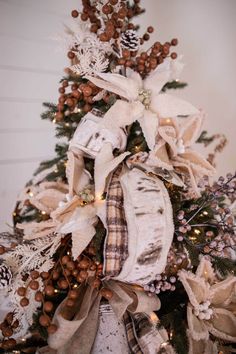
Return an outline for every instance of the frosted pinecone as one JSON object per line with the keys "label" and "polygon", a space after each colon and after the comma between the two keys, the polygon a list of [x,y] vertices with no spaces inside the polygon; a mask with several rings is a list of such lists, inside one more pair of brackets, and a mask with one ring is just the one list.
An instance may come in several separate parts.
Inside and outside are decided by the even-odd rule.
{"label": "frosted pinecone", "polygon": [[5,288],[8,287],[10,283],[12,278],[12,274],[11,271],[6,265],[2,264],[0,266],[0,290]]}
{"label": "frosted pinecone", "polygon": [[121,43],[122,48],[123,48],[127,49],[131,51],[135,51],[138,50],[139,46],[139,39],[135,30],[127,30],[122,34],[120,43]]}

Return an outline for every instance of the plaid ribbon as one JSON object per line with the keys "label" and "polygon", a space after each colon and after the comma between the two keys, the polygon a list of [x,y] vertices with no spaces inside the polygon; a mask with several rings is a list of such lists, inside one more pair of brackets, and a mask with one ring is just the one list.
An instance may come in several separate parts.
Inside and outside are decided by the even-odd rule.
{"label": "plaid ribbon", "polygon": [[143,353],[138,343],[134,328],[134,325],[131,317],[128,312],[125,312],[123,319],[125,326],[127,338],[128,343],[130,351],[131,354],[143,354]]}
{"label": "plaid ribbon", "polygon": [[120,177],[122,169],[122,163],[115,171],[112,176],[108,188],[106,202],[107,207],[106,211],[107,231],[107,235],[105,243],[105,251],[104,253],[105,257],[104,272],[106,276],[117,276],[120,272],[124,263],[128,256],[128,235],[127,226],[123,204],[123,193],[120,182]]}

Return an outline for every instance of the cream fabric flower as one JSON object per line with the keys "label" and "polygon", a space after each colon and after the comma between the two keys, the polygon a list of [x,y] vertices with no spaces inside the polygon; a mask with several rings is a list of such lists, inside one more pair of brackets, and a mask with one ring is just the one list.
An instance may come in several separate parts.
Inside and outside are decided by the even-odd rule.
{"label": "cream fabric flower", "polygon": [[139,73],[127,68],[127,77],[118,74],[108,73],[103,73],[99,74],[99,78],[91,77],[86,77],[97,86],[108,91],[118,95],[123,99],[118,99],[105,115],[101,123],[102,126],[114,132],[119,128],[123,128],[128,125],[132,124],[136,119],[140,124],[150,150],[154,149],[158,125],[158,118],[175,117],[179,115],[190,115],[198,113],[198,110],[189,103],[185,101],[168,94],[160,92],[164,85],[173,78],[174,71],[174,65],[172,60],[167,60],[162,64],[146,78],[143,81]]}
{"label": "cream fabric flower", "polygon": [[193,150],[192,146],[196,141],[200,134],[202,124],[204,117],[203,113],[198,114],[198,115],[186,118],[161,119],[158,130],[157,141],[154,150],[149,153],[149,161],[159,166],[168,170],[176,169],[177,171],[189,176],[191,186],[198,195],[198,186],[197,186],[199,179],[205,175],[208,176],[212,176],[215,172],[214,167],[200,154]]}
{"label": "cream fabric flower", "polygon": [[236,308],[236,277],[232,276],[228,276],[224,281],[218,281],[215,275],[210,261],[203,257],[197,269],[196,274],[183,270],[179,271],[179,278],[183,285],[189,297],[189,303],[187,309],[187,316],[189,332],[194,341],[198,341],[202,340],[205,341],[209,339],[209,333],[220,339],[232,342],[236,342],[236,318],[235,314]]}
{"label": "cream fabric flower", "polygon": [[[219,352],[217,348],[217,344],[213,342],[210,340],[201,340],[197,341],[193,339],[189,333],[188,334],[189,346],[189,350],[188,354],[218,354]],[[187,332],[189,332],[188,330]]]}

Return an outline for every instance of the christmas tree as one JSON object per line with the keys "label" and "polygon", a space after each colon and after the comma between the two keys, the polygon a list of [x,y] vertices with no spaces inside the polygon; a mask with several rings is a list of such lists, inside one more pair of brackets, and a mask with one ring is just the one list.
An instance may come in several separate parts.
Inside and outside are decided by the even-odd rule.
{"label": "christmas tree", "polygon": [[202,128],[205,113],[189,103],[174,96],[171,91],[186,86],[178,80],[183,66],[174,49],[179,41],[175,38],[164,43],[156,42],[144,49],[154,29],[151,25],[143,35],[132,19],[144,12],[138,0],[131,1],[119,0],[82,0],[82,11],[72,10],[73,25],[65,29],[70,63],[60,83],[58,104],[45,103],[46,110],[41,117],[54,123],[57,137],[67,137],[68,143],[58,143],[55,148],[56,156],[53,160],[42,162],[32,179],[20,194],[14,212],[14,234],[4,233],[0,238],[6,242],[0,246],[1,261],[0,271],[1,308],[6,315],[0,325],[1,335],[0,353],[54,353],[63,354],[132,353],[207,354],[235,352],[236,333],[235,220],[236,175],[229,174],[212,183],[215,170],[214,161],[216,153],[223,149],[226,140],[222,137],[212,154],[205,158],[195,150],[195,142],[206,146],[218,136],[208,136]]}

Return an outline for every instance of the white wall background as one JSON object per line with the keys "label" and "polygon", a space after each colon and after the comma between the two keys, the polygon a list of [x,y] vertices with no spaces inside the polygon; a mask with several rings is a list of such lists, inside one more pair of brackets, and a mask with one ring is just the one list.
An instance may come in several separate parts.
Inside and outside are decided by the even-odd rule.
{"label": "white wall background", "polygon": [[[18,193],[31,176],[41,160],[53,156],[53,150],[55,143],[53,128],[50,123],[40,120],[43,100],[55,102],[57,98],[58,83],[63,73],[63,69],[68,63],[65,52],[58,50],[59,45],[50,38],[63,31],[62,23],[70,21],[70,11],[79,6],[80,0],[0,0],[0,231],[8,229],[7,223],[11,225],[11,213]],[[236,101],[235,97],[236,75],[235,61],[236,55],[236,0],[142,0],[143,4],[147,10],[140,20],[143,29],[152,24],[157,29],[152,37],[153,41],[159,39],[163,42],[177,36],[179,40],[178,53],[184,53],[184,60],[187,64],[183,74],[183,79],[189,83],[189,87],[179,94],[205,110],[209,116],[208,120],[205,124],[205,128],[211,133],[221,132],[226,134],[230,142],[224,152],[218,160],[218,174],[223,174],[230,170],[234,171],[236,166],[235,147],[236,121]]]}

